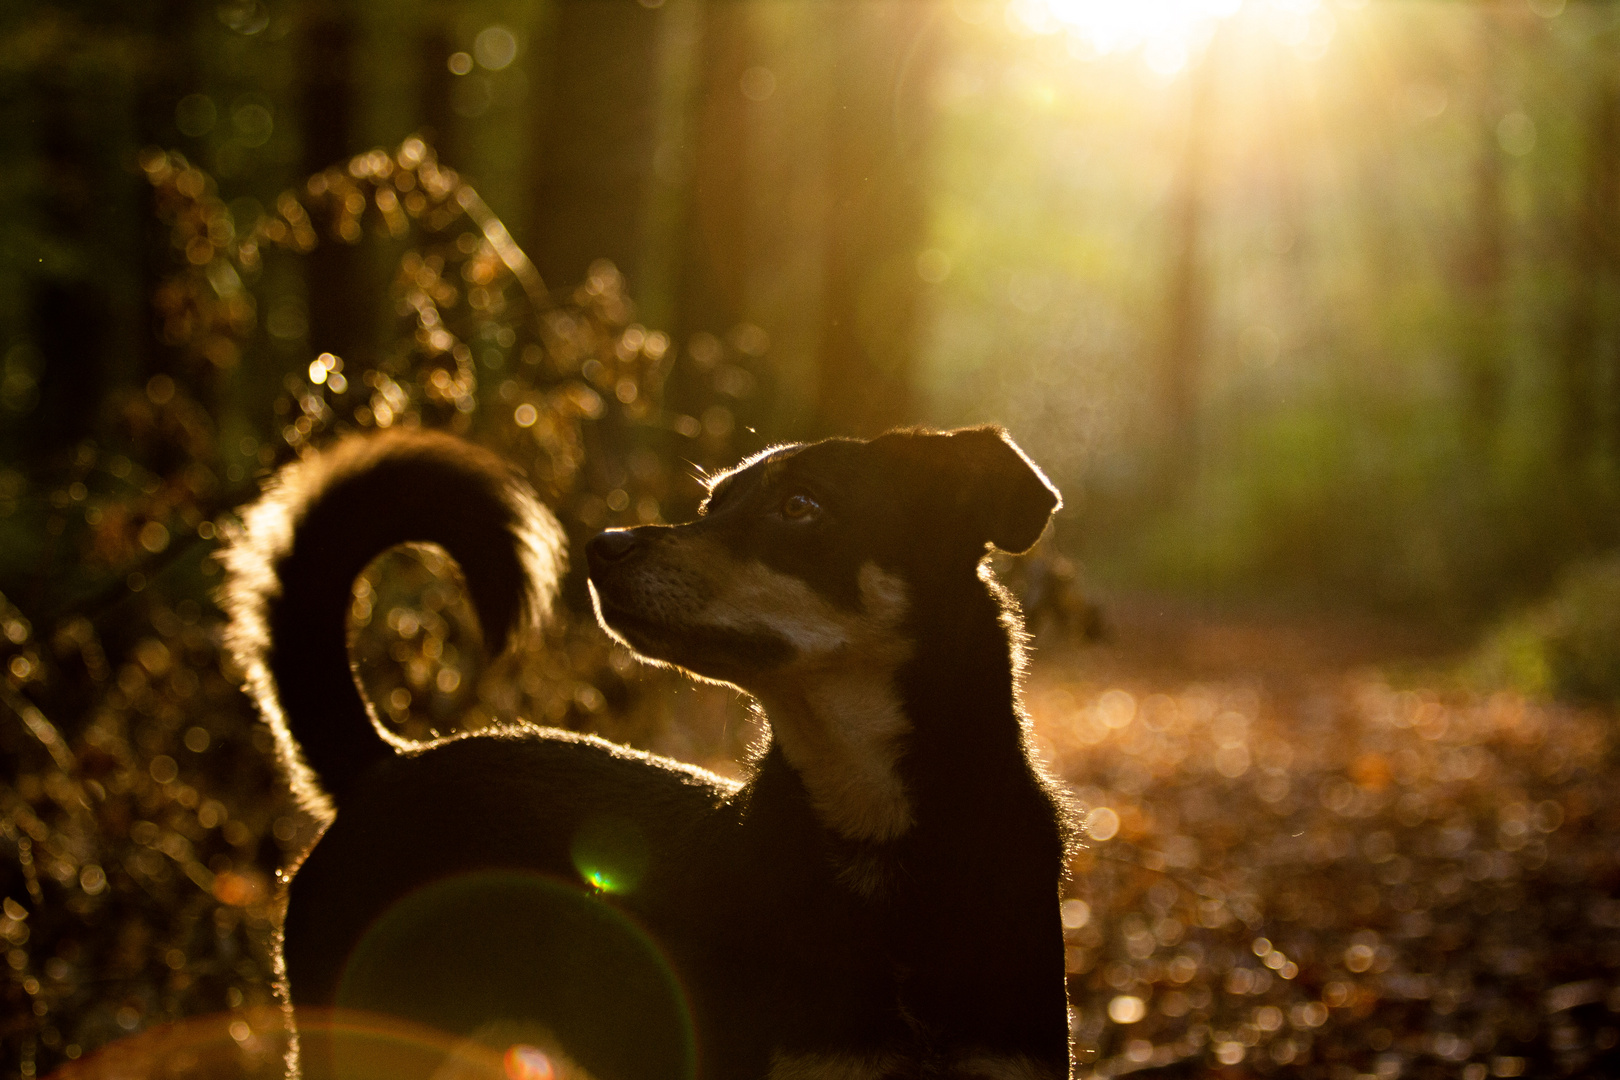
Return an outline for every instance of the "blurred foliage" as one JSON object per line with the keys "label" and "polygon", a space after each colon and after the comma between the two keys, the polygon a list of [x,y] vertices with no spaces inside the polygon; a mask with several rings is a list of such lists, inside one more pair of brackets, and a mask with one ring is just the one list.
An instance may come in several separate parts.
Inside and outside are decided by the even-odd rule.
{"label": "blurred foliage", "polygon": [[1041,752],[1087,807],[1091,843],[1078,857],[1064,917],[1076,1035],[1085,1073],[1195,1076],[1241,1065],[1234,1075],[1427,1077],[1604,1076],[1620,1065],[1620,868],[1613,839],[1620,830],[1620,805],[1609,777],[1615,729],[1604,715],[1540,704],[1513,693],[1441,695],[1394,688],[1372,673],[1279,693],[1244,679],[1191,685],[1080,679],[1056,665],[1035,669],[1029,699]]}
{"label": "blurred foliage", "polygon": [[1479,683],[1513,688],[1526,693],[1557,696],[1569,700],[1620,707],[1620,557],[1578,563],[1564,571],[1553,594],[1531,608],[1508,617],[1490,633],[1466,666],[1466,674]]}
{"label": "blurred foliage", "polygon": [[[414,138],[393,152],[374,150],[314,176],[255,215],[223,202],[212,178],[176,154],[149,150],[140,160],[175,259],[154,297],[160,333],[177,363],[119,401],[107,441],[83,440],[60,475],[6,474],[5,526],[46,537],[32,570],[10,581],[0,605],[0,748],[16,770],[0,793],[0,881],[10,977],[0,987],[4,1066],[13,1075],[38,1076],[119,1036],[173,1020],[230,1010],[227,1066],[250,1075],[279,1069],[275,1013],[268,1013],[275,873],[312,839],[315,825],[293,807],[271,765],[270,745],[223,654],[212,548],[231,526],[230,508],[252,496],[254,478],[346,431],[430,424],[486,442],[523,471],[576,539],[607,525],[661,521],[665,506],[694,502],[700,485],[669,465],[730,459],[734,403],[754,357],[707,333],[688,342],[689,378],[711,388],[701,417],[667,413],[660,401],[662,382],[682,350],[638,323],[616,268],[599,262],[580,286],[551,293],[475,191]],[[357,584],[351,618],[356,663],[370,695],[402,733],[418,737],[516,716],[582,729],[733,770],[754,730],[731,695],[713,688],[673,687],[606,639],[584,606],[562,602],[539,643],[490,666],[452,566],[435,548],[410,548],[381,558]],[[333,243],[355,244],[370,236],[394,262],[391,343],[365,362],[320,352],[285,380],[274,410],[280,428],[224,444],[205,400],[257,349],[265,265]],[[221,1068],[218,1047],[191,1065]]]}

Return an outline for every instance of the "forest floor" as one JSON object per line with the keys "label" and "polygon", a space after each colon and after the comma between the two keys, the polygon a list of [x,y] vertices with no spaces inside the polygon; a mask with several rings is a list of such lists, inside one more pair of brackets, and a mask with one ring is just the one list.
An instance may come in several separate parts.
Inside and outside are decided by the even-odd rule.
{"label": "forest floor", "polygon": [[1460,642],[1407,626],[1351,617],[1297,617],[1260,610],[1233,612],[1138,597],[1106,605],[1107,640],[1089,645],[1037,638],[1027,692],[1041,753],[1087,814],[1089,840],[1076,859],[1065,910],[1071,997],[1084,1074],[1272,1074],[1328,1077],[1616,1075],[1620,1024],[1620,801],[1609,784],[1613,716],[1467,689],[1453,677]]}
{"label": "forest floor", "polygon": [[1071,671],[1094,676],[1182,681],[1259,678],[1279,687],[1313,684],[1368,667],[1417,673],[1443,671],[1468,643],[1457,635],[1392,618],[1346,613],[1309,613],[1269,607],[1204,604],[1179,598],[1144,595],[1111,596],[1102,603],[1103,633],[1099,640],[1082,643],[1059,639],[1037,642],[1052,649],[1051,659]]}
{"label": "forest floor", "polygon": [[[1379,620],[1212,608],[1141,596],[1106,602],[1106,640],[1081,643],[1046,629],[1034,639],[1026,691],[1038,752],[1086,817],[1086,839],[1074,858],[1063,910],[1079,1076],[1285,1076],[1345,1080],[1620,1075],[1620,794],[1609,781],[1616,742],[1614,715],[1470,689],[1454,676],[1463,642]],[[164,979],[234,979],[229,1012],[187,1017],[183,1002],[150,1004],[180,1016],[65,1066],[62,1078],[144,1074],[135,1065],[166,1060],[173,1076],[277,1077],[282,1033],[255,955],[216,957],[207,928],[223,926],[218,912],[193,926],[195,965],[158,937],[143,951],[184,962]],[[729,692],[673,679],[646,698],[655,714],[619,719],[662,752],[735,770],[741,750],[760,733]],[[113,1013],[90,983],[75,1006],[86,1033]],[[189,879],[169,873],[171,893],[152,893],[157,919],[188,894]],[[148,965],[132,967],[140,986],[152,981]],[[244,741],[239,752],[257,762],[263,750]]]}

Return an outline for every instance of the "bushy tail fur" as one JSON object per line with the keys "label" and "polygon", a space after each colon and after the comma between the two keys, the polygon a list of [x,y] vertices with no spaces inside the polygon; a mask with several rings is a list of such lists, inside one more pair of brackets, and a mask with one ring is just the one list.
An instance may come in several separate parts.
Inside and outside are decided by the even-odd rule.
{"label": "bushy tail fur", "polygon": [[230,620],[227,642],[277,740],[279,754],[299,799],[315,813],[330,814],[353,782],[372,762],[394,751],[357,686],[347,650],[347,618],[355,579],[377,555],[404,542],[431,542],[444,548],[459,565],[491,656],[501,651],[512,633],[536,622],[550,605],[563,563],[564,537],[554,518],[496,456],[445,434],[403,432],[346,439],[321,454],[286,466],[271,480],[260,500],[249,507],[222,555],[228,574],[222,598]]}

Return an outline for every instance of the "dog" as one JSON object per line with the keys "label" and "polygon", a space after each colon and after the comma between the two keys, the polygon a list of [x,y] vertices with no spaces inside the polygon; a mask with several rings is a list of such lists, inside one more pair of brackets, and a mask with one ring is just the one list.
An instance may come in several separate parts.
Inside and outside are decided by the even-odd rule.
{"label": "dog", "polygon": [[[277,974],[299,1031],[289,1068],[311,1078],[408,1074],[405,1064],[384,1065],[379,1030],[446,1033],[481,1051],[490,1076],[655,1080],[1065,1080],[1072,1069],[1060,897],[1072,835],[1063,798],[1032,757],[1019,695],[1022,631],[1017,607],[988,571],[987,550],[1027,551],[1061,503],[1058,491],[1001,429],[917,430],[772,448],[713,478],[696,521],[605,531],[586,544],[590,591],[601,626],[645,660],[739,688],[759,704],[770,730],[743,783],[579,733],[515,725],[413,745],[387,733],[356,683],[346,645],[352,583],[374,557],[401,542],[434,542],[456,560],[492,655],[543,615],[564,561],[560,528],[496,457],[443,434],[405,433],[353,438],[280,472],[226,549],[229,643],[275,739],[295,792],[328,825],[287,881]],[[471,1057],[437,1046],[422,1074],[469,1075]]]}

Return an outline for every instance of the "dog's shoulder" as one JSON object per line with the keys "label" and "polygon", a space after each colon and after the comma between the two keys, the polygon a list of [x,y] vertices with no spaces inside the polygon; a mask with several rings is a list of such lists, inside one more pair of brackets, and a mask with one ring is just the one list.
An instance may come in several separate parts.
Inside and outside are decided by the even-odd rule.
{"label": "dog's shoulder", "polygon": [[441,793],[476,798],[478,792],[516,799],[540,798],[545,802],[573,798],[588,801],[627,795],[635,799],[662,798],[710,806],[734,796],[741,784],[699,767],[583,733],[516,723],[433,741],[397,755],[378,769],[369,791],[395,790],[431,802]]}
{"label": "dog's shoulder", "polygon": [[655,852],[683,857],[700,850],[713,830],[728,821],[740,785],[699,768],[578,733],[514,725],[445,739],[388,758],[360,778],[291,888],[325,895],[352,890],[397,892],[450,875],[494,867],[522,868],[562,880],[579,883],[596,845],[644,862]]}

